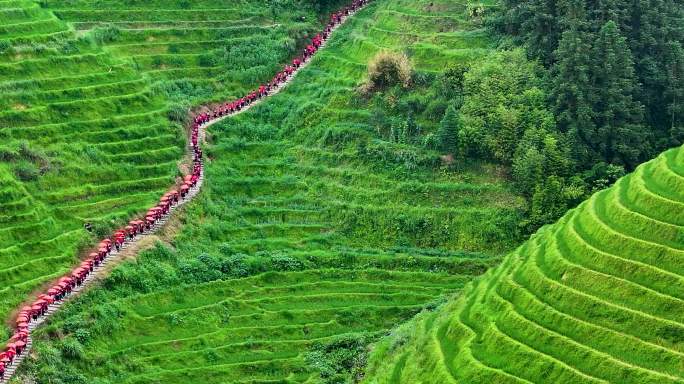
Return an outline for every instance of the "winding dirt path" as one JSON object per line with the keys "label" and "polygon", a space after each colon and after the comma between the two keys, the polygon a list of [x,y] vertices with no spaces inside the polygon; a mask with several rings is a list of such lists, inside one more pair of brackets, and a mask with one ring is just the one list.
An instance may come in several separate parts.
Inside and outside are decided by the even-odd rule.
{"label": "winding dirt path", "polygon": [[[5,384],[10,381],[23,361],[31,353],[33,341],[30,334],[44,323],[65,304],[90,287],[95,285],[110,273],[115,266],[122,261],[134,257],[142,250],[150,247],[159,239],[157,235],[166,224],[182,206],[193,200],[195,196],[199,193],[204,182],[204,162],[200,160],[200,173],[196,185],[189,190],[187,195],[176,204],[171,206],[168,213],[162,216],[150,229],[139,235],[125,241],[120,250],[113,249],[102,262],[89,273],[81,285],[77,286],[63,299],[49,305],[45,314],[30,322],[28,326],[28,337],[24,348],[21,353],[16,355],[11,363],[5,367],[4,379],[0,379],[0,384]],[[198,135],[197,146],[201,148],[202,144],[206,142],[206,128],[221,121],[244,112],[261,103],[269,97],[278,93],[288,85],[297,75],[301,71],[308,66],[319,51],[324,48],[329,39],[324,40],[315,53],[301,64],[286,80],[270,90],[268,94],[244,107],[240,111],[229,113],[200,125],[198,129]],[[372,0],[367,0],[356,10],[351,12],[331,29],[330,36],[353,15],[368,4]],[[195,148],[190,139],[187,153],[190,157],[190,165],[194,164],[192,159]],[[209,107],[199,107],[198,109],[212,109]],[[192,136],[192,126],[189,132]]]}

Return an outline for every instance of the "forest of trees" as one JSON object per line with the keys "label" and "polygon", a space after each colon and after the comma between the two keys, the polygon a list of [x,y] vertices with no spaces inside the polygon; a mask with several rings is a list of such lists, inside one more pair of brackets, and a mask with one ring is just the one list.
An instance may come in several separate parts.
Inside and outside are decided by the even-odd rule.
{"label": "forest of trees", "polygon": [[[498,143],[493,147],[505,154],[516,153],[512,159],[514,176],[521,190],[531,198],[531,218],[537,226],[556,218],[564,205],[570,205],[582,195],[607,186],[624,172],[649,159],[666,148],[682,144],[684,138],[684,3],[677,0],[605,0],[597,1],[575,0],[503,0],[501,8],[489,22],[505,39],[511,37],[515,44],[524,46],[529,59],[541,63],[537,106],[552,112],[552,116],[539,114],[541,109],[532,110],[538,129],[524,131],[521,142],[513,152],[510,145]],[[497,135],[499,140],[505,140],[506,136]]]}
{"label": "forest of trees", "polygon": [[[454,64],[432,80],[419,73],[408,90],[405,84],[375,95],[373,99],[377,109],[375,115],[377,130],[395,142],[416,142],[419,137],[410,138],[411,131],[421,136],[425,146],[463,160],[486,160],[509,166],[515,187],[528,201],[528,211],[522,227],[528,232],[553,221],[594,192],[608,186],[627,172],[666,149],[684,143],[684,3],[677,0],[503,0],[499,7],[481,11],[472,17],[486,24],[500,39],[500,49],[487,58],[470,65]],[[433,121],[437,128],[424,129],[425,121]],[[428,84],[429,91],[420,91],[421,83]]]}

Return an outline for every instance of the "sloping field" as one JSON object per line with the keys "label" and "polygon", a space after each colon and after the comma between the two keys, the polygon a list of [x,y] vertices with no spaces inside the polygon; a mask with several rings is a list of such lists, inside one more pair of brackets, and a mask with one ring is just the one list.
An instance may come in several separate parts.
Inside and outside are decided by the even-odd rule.
{"label": "sloping field", "polygon": [[[1,1],[0,6],[0,43],[3,47],[0,53],[0,135],[5,166],[0,170],[3,180],[0,201],[0,286],[0,317],[7,318],[8,311],[14,308],[41,284],[63,273],[75,263],[77,252],[90,238],[82,228],[86,220],[105,227],[112,220],[120,220],[154,202],[159,194],[169,186],[178,172],[176,164],[183,152],[184,141],[181,127],[167,121],[165,101],[151,92],[149,81],[141,77],[129,66],[83,40],[78,40],[66,24],[31,1]],[[150,152],[138,155],[143,149]]]}
{"label": "sloping field", "polygon": [[156,79],[179,80],[185,94],[183,101],[192,101],[193,96],[200,95],[203,102],[208,99],[220,101],[244,94],[252,87],[281,69],[281,64],[292,56],[307,33],[312,31],[316,21],[310,9],[303,7],[292,9],[273,9],[267,2],[222,0],[218,1],[138,1],[134,2],[77,0],[58,0],[49,2],[49,8],[59,18],[70,23],[77,31],[84,32],[99,28],[109,31],[109,39],[104,42],[105,50],[117,56],[129,59],[137,70]]}
{"label": "sloping field", "polygon": [[568,213],[558,223],[544,228],[497,267],[469,287],[460,299],[450,303],[437,312],[427,313],[380,344],[373,357],[373,369],[367,383],[449,383],[464,382],[531,383],[684,383],[684,147],[667,151]]}
{"label": "sloping field", "polygon": [[[185,132],[179,120],[188,114],[179,104],[207,102],[222,95],[213,93],[219,88],[224,94],[239,95],[262,79],[273,75],[271,67],[281,65],[295,48],[276,43],[313,27],[318,21],[313,10],[305,8],[295,12],[292,17],[306,16],[306,22],[292,22],[284,11],[278,29],[256,27],[240,29],[239,24],[254,24],[254,14],[270,12],[265,3],[244,5],[245,13],[234,12],[231,7],[220,13],[208,8],[209,3],[193,2],[194,12],[178,10],[179,4],[147,3],[136,12],[123,7],[121,2],[111,2],[112,11],[101,13],[103,4],[49,1],[40,3],[24,0],[0,1],[0,157],[3,163],[0,169],[0,317],[6,320],[10,312],[40,286],[61,275],[76,263],[79,252],[95,239],[99,238],[155,202],[180,174],[179,164],[184,154]],[[240,56],[244,67],[264,61],[269,65],[226,82],[202,73],[197,75],[213,81],[221,87],[196,84],[192,79],[176,81],[147,71],[130,52],[143,53],[145,48],[131,46],[128,52],[116,46],[154,40],[189,45],[192,41],[217,39],[214,32],[230,37],[233,31],[192,31],[184,22],[201,20],[200,14],[209,15],[219,23],[238,25],[234,33],[250,37],[243,40],[237,39],[230,47],[257,49],[263,57],[247,54]],[[91,12],[106,21],[118,14],[138,14],[141,28],[163,16],[172,25],[158,29],[146,29],[147,36],[139,36],[135,28],[114,27],[110,23],[88,31],[85,24],[72,21],[74,14],[90,17]],[[202,48],[203,52],[219,54],[225,42]],[[85,222],[93,223],[95,234],[84,231]],[[60,11],[61,5],[72,11]],[[0,339],[7,337],[3,330]]]}
{"label": "sloping field", "polygon": [[[315,351],[344,349],[357,343],[363,345],[425,308],[432,307],[498,262],[497,254],[510,250],[517,241],[517,223],[522,202],[508,190],[498,168],[476,164],[456,172],[439,171],[439,154],[420,155],[411,146],[383,146],[369,122],[370,112],[355,90],[365,75],[367,61],[382,49],[409,50],[421,72],[439,71],[448,63],[477,59],[489,51],[483,34],[464,21],[465,6],[425,1],[376,1],[347,22],[312,62],[284,91],[246,113],[209,128],[212,145],[208,151],[203,192],[184,217],[182,230],[170,246],[160,245],[134,262],[119,266],[103,284],[103,289],[91,291],[66,307],[50,324],[36,333],[37,358],[23,370],[45,382],[52,380],[109,383],[267,383],[317,382],[334,379],[339,367],[328,367]],[[465,48],[433,54],[457,41]]]}

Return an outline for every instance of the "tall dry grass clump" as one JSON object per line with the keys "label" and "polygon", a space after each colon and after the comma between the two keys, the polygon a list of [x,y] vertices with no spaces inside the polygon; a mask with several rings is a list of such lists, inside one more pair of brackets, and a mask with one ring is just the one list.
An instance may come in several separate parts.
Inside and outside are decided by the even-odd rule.
{"label": "tall dry grass clump", "polygon": [[368,94],[375,91],[385,89],[396,85],[400,85],[406,88],[410,86],[412,77],[413,69],[412,65],[408,57],[404,53],[400,53],[388,51],[379,52],[368,64],[368,78],[364,84],[359,88],[363,94]]}

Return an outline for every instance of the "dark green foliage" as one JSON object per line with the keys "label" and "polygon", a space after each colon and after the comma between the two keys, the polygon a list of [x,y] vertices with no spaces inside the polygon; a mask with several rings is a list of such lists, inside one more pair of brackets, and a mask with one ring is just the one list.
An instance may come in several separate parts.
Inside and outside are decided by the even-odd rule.
{"label": "dark green foliage", "polygon": [[590,170],[584,172],[583,177],[585,181],[591,190],[592,193],[606,188],[611,185],[626,173],[624,167],[612,164],[608,164],[604,162],[599,162],[593,166]]}
{"label": "dark green foliage", "polygon": [[591,96],[593,91],[591,87],[591,73],[592,65],[590,61],[591,47],[589,36],[581,31],[576,26],[564,32],[558,50],[554,53],[558,58],[558,62],[552,69],[552,82],[550,94],[560,130],[572,140],[575,159],[587,159],[589,155],[587,150],[582,141],[582,130],[593,130],[593,108]]}
{"label": "dark green foliage", "polygon": [[612,163],[625,164],[631,168],[644,159],[643,153],[650,153],[646,145],[645,128],[641,124],[643,120],[643,109],[640,103],[635,100],[637,86],[631,54],[624,37],[621,36],[617,26],[614,21],[608,21],[601,29],[595,42],[591,56],[595,63],[594,72],[592,82],[596,100],[594,104],[595,122],[595,133],[588,135],[582,135],[590,148],[597,152],[599,158]]}
{"label": "dark green foliage", "polygon": [[461,120],[461,128],[459,134],[460,145],[465,153],[471,156],[488,158],[510,164],[519,141],[527,129],[539,127],[548,130],[554,130],[555,124],[552,114],[545,108],[545,95],[540,88],[541,82],[538,73],[539,69],[534,63],[527,60],[523,51],[499,52],[466,72],[464,88],[465,98],[460,112]]}
{"label": "dark green foliage", "polygon": [[378,335],[364,333],[358,334],[341,336],[332,341],[326,343],[316,342],[310,349],[305,358],[310,366],[316,367],[320,372],[320,376],[324,384],[349,384],[359,382],[363,375],[363,370],[366,365],[369,344],[377,340]]}
{"label": "dark green foliage", "polygon": [[115,42],[119,37],[121,33],[120,29],[113,25],[105,25],[107,26],[98,27],[92,30],[91,35],[93,39],[96,43],[100,45]]}
{"label": "dark green foliage", "polygon": [[635,98],[637,94],[636,82],[631,54],[624,38],[613,21],[608,21],[596,36],[593,42],[589,41],[594,35],[581,29],[581,22],[577,21],[570,30],[564,32],[556,55],[558,62],[553,68],[553,83],[552,94],[560,128],[573,140],[574,155],[579,163],[590,165],[597,161],[604,161],[633,167],[650,152],[646,140],[647,134],[643,126],[643,107]]}
{"label": "dark green foliage", "polygon": [[465,75],[470,68],[466,65],[462,64],[457,64],[450,66],[441,73],[438,78],[439,84],[439,90],[441,95],[449,99],[454,99],[462,97],[464,83],[465,81]]}
{"label": "dark green foliage", "polygon": [[456,153],[458,146],[458,116],[454,106],[449,106],[443,118],[440,123],[439,129],[437,133],[437,137],[441,150],[445,153],[452,154]]}
{"label": "dark green foliage", "polygon": [[521,1],[505,0],[494,24],[499,30],[520,43],[524,43],[530,55],[540,59],[551,72],[550,92],[560,128],[570,135],[575,157],[583,168],[590,168],[595,161],[616,162],[631,168],[664,148],[682,143],[682,74],[684,31],[684,3],[676,0],[617,0],[596,2],[583,0],[527,0]]}

